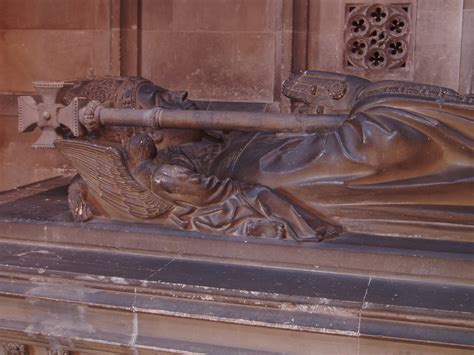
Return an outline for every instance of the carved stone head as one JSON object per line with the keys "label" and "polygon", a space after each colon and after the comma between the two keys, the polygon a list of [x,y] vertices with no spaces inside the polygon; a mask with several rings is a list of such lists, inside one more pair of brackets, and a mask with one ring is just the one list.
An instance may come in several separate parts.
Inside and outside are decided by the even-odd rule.
{"label": "carved stone head", "polygon": [[354,76],[313,70],[308,70],[300,74],[293,74],[286,80],[282,84],[282,94],[294,100],[293,111],[300,113],[313,114],[347,113],[350,109],[357,96],[360,91],[370,84],[368,80]]}
{"label": "carved stone head", "polygon": [[66,105],[75,97],[85,97],[89,100],[96,100],[111,107],[120,108],[128,108],[147,109],[157,106],[169,109],[197,109],[195,103],[188,99],[186,91],[171,91],[156,85],[150,81],[140,77],[113,77],[93,79],[69,81],[67,86],[59,93],[59,100]]}

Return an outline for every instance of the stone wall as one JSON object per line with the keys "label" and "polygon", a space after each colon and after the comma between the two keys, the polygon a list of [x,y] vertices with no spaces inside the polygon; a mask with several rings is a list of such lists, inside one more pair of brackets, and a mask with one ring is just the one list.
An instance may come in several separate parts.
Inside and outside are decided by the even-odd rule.
{"label": "stone wall", "polygon": [[272,102],[273,98],[276,66],[279,60],[277,50],[277,40],[281,31],[279,21],[282,15],[282,2],[271,0],[215,0],[195,1],[185,0],[163,1],[146,0],[142,2],[141,73],[166,87],[187,88],[194,97],[212,99]]}
{"label": "stone wall", "polygon": [[23,134],[17,133],[16,94],[33,91],[32,80],[58,80],[95,75],[104,75],[119,74],[115,58],[114,45],[118,48],[113,39],[113,8],[110,0],[0,0],[0,165],[0,191],[63,174],[68,168],[61,156],[53,150],[34,150],[29,147],[39,136],[39,131]]}
{"label": "stone wall", "polygon": [[[140,74],[171,88],[188,88],[192,97],[201,99],[274,102],[279,100],[278,90],[281,78],[290,71],[290,64],[296,70],[311,68],[360,74],[379,79],[394,77],[447,86],[467,91],[471,80],[462,71],[472,69],[472,38],[474,2],[470,0],[377,0],[132,0],[0,0],[0,93],[32,91],[32,80],[43,79],[51,80],[91,76]],[[403,71],[383,70],[376,72],[351,70],[344,66],[346,14],[348,6],[362,4],[409,5],[410,30],[409,59]]]}
{"label": "stone wall", "polygon": [[474,93],[474,16],[474,0],[464,0],[464,3],[462,19],[462,30],[461,51],[461,55],[459,75],[459,91],[465,93]]}
{"label": "stone wall", "polygon": [[120,74],[114,67],[114,54],[111,47],[113,43],[111,36],[112,30],[112,1],[106,0],[0,0],[0,92],[21,92],[33,90],[32,80],[62,80],[67,78],[84,77],[92,75],[101,75]]}
{"label": "stone wall", "polygon": [[[279,104],[282,111],[288,111],[289,103],[280,97],[280,83],[290,72],[309,68],[350,73],[376,79],[404,79],[451,87],[465,93],[472,89],[473,52],[474,0],[406,0],[400,1],[326,0],[5,0],[0,0],[0,93],[3,97],[0,101],[0,161],[2,168],[0,175],[0,191],[61,173],[68,167],[55,152],[35,152],[27,148],[39,133],[17,134],[14,95],[32,91],[32,80],[59,80],[81,77],[111,75],[142,75],[170,89],[187,89],[193,99],[224,101],[254,101]],[[349,9],[363,4],[402,5],[408,8],[409,30],[406,40],[407,59],[396,69],[362,70],[347,66],[347,25]]]}
{"label": "stone wall", "polygon": [[[472,16],[473,0],[406,0],[402,1],[384,0],[375,1],[347,0],[295,0],[296,8],[294,45],[293,52],[296,57],[293,61],[293,69],[317,68],[323,70],[342,72],[364,76],[374,80],[392,79],[411,80],[424,83],[445,86],[467,93],[470,89],[470,79],[472,75],[473,51],[472,32],[474,28]],[[407,16],[409,20],[408,57],[405,67],[396,69],[362,70],[345,66],[344,55],[349,49],[344,39],[348,8],[362,4],[380,4],[384,7],[397,6],[401,5],[408,8]]]}

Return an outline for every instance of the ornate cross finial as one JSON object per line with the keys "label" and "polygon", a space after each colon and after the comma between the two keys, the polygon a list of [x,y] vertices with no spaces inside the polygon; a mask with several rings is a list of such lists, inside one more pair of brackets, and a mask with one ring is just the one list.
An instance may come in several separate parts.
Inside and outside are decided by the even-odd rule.
{"label": "ornate cross finial", "polygon": [[37,127],[41,128],[42,132],[41,136],[33,145],[34,148],[54,148],[53,142],[59,137],[57,130],[63,126],[69,129],[75,137],[81,135],[81,129],[78,118],[80,108],[86,104],[88,100],[81,98],[75,98],[67,107],[57,102],[57,98],[60,90],[68,84],[61,82],[37,81],[32,84],[41,96],[42,102],[38,104],[33,97],[27,96],[22,96],[18,98],[19,114],[19,124],[18,128],[19,132],[28,132],[32,131]]}

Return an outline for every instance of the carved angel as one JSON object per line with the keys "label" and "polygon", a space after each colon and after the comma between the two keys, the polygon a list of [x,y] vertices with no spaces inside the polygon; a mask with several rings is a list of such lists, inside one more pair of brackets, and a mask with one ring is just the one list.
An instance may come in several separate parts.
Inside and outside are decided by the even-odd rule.
{"label": "carved angel", "polygon": [[[197,173],[183,162],[175,161],[170,164],[161,164],[156,160],[157,152],[153,139],[144,134],[139,134],[132,137],[125,150],[121,145],[79,140],[60,140],[55,143],[56,147],[77,170],[86,186],[80,186],[81,183],[71,185],[69,199],[71,209],[75,215],[92,216],[92,205],[96,213],[111,218],[135,221],[166,224],[189,230],[251,236],[303,240],[320,240],[337,233],[338,228],[317,219],[306,219],[289,203],[279,197],[269,189],[262,186],[238,183],[229,179],[220,180],[214,176],[204,176]],[[81,198],[77,199],[76,193],[82,194]]]}

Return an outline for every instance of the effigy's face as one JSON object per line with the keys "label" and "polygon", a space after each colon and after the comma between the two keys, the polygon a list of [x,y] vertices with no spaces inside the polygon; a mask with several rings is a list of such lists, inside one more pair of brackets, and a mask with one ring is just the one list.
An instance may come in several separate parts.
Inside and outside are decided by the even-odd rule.
{"label": "effigy's face", "polygon": [[145,109],[155,107],[161,107],[167,109],[187,110],[198,109],[194,102],[189,99],[187,91],[174,91],[168,90],[156,85],[146,84],[140,87],[137,97],[137,105]]}
{"label": "effigy's face", "polygon": [[155,106],[158,106],[169,109],[183,109],[187,110],[190,109],[195,109],[196,105],[192,101],[188,99],[188,95],[187,91],[169,91],[167,90],[161,93],[157,92],[154,97],[155,101]]}
{"label": "effigy's face", "polygon": [[337,73],[329,73],[312,70],[299,74],[293,74],[286,80],[282,83],[282,94],[293,100],[293,108],[294,112],[305,114],[340,114],[349,112],[356,97],[359,91],[369,83],[367,80]]}

